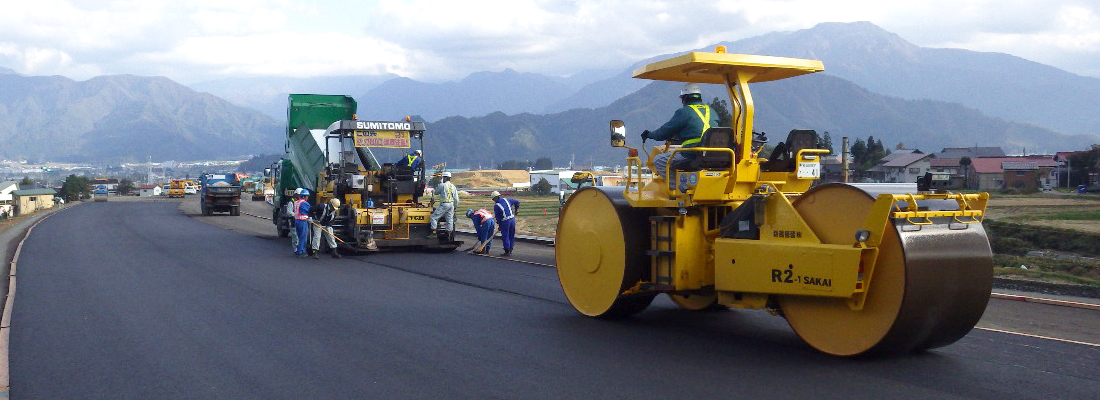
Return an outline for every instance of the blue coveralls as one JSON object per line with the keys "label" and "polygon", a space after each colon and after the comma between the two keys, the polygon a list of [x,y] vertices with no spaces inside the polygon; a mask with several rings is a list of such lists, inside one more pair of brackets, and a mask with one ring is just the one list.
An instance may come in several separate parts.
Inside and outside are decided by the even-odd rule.
{"label": "blue coveralls", "polygon": [[513,248],[515,239],[515,216],[514,212],[518,209],[520,202],[517,200],[509,198],[500,197],[495,201],[494,210],[494,215],[500,227],[504,250],[509,251]]}
{"label": "blue coveralls", "polygon": [[488,252],[491,246],[493,234],[495,233],[496,226],[493,217],[489,214],[487,210],[479,210],[472,215],[470,217],[474,224],[479,242],[487,241],[483,251]]}
{"label": "blue coveralls", "polygon": [[414,153],[411,153],[399,160],[396,165],[401,166],[407,166],[414,170],[416,170],[420,165],[422,161],[422,158]]}
{"label": "blue coveralls", "polygon": [[303,199],[295,202],[294,212],[295,218],[294,222],[296,233],[299,239],[297,248],[295,250],[295,255],[301,255],[306,254],[306,247],[309,241],[310,235],[309,214],[310,204]]}

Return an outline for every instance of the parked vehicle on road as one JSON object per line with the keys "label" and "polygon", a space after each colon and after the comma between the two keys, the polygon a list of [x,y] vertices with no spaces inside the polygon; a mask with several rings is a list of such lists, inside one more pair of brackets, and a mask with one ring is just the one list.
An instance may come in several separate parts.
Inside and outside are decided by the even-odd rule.
{"label": "parked vehicle on road", "polygon": [[240,214],[240,206],[241,188],[240,183],[235,174],[203,174],[200,180],[201,187],[200,206],[202,214],[207,216],[211,215],[215,212],[227,212],[234,217]]}

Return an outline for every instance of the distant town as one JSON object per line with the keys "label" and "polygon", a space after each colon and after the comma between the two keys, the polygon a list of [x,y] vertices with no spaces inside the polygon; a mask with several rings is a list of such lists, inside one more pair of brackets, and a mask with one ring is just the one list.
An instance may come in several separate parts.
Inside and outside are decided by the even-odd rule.
{"label": "distant town", "polygon": [[[974,147],[946,148],[933,152],[905,148],[883,149],[881,142],[869,144],[858,139],[847,152],[847,170],[843,155],[831,155],[822,158],[820,182],[868,182],[887,183],[914,182],[922,178],[929,180],[931,190],[964,190],[1014,194],[1024,194],[1057,190],[1073,192],[1100,191],[1100,145],[1086,150],[1058,152],[1054,154],[1008,156],[1001,147]],[[65,163],[30,164],[24,161],[0,160],[0,217],[17,215],[55,206],[60,202],[80,199],[65,188],[66,180],[76,177],[88,185],[85,196],[90,196],[94,182],[106,184],[110,195],[168,196],[168,183],[174,180],[196,180],[204,173],[238,173],[252,181],[261,181],[268,161],[258,162],[254,159],[211,161],[126,163],[109,166]],[[495,166],[499,169],[526,173],[509,175],[500,182],[484,182],[474,179],[454,181],[460,188],[476,190],[482,186],[526,191],[546,180],[549,195],[557,195],[577,187],[569,181],[575,172],[593,171],[593,185],[622,185],[622,166],[590,166],[572,165],[567,168],[534,169],[534,165],[510,160]],[[447,167],[441,163],[434,168],[439,172]],[[447,169],[453,172],[468,171],[464,169]],[[255,184],[258,191],[262,184]]]}

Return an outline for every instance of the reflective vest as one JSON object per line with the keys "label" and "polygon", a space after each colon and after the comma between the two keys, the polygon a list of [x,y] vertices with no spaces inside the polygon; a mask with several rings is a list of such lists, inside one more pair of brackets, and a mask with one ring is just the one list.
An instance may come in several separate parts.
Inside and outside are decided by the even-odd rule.
{"label": "reflective vest", "polygon": [[710,108],[706,105],[694,104],[689,106],[699,117],[703,124],[703,128],[698,137],[682,142],[682,146],[689,147],[687,146],[701,142],[701,135],[710,128]]}
{"label": "reflective vest", "polygon": [[406,157],[405,164],[406,166],[413,167],[415,161],[418,157],[415,155],[407,155]]}
{"label": "reflective vest", "polygon": [[492,221],[494,217],[490,212],[484,209],[480,209],[474,212],[474,216],[480,216],[481,223],[483,223],[488,220]]}
{"label": "reflective vest", "polygon": [[294,202],[294,214],[295,220],[308,220],[309,216],[303,212],[302,213],[301,207],[302,203],[304,203],[307,201],[300,199]]}
{"label": "reflective vest", "polygon": [[515,218],[512,208],[510,204],[506,199],[502,197],[501,200],[496,202],[495,207],[498,209],[500,209],[503,217],[501,220],[503,221]]}
{"label": "reflective vest", "polygon": [[454,200],[453,191],[455,186],[449,182],[445,182],[438,185],[443,189],[439,195],[441,202],[453,202]]}

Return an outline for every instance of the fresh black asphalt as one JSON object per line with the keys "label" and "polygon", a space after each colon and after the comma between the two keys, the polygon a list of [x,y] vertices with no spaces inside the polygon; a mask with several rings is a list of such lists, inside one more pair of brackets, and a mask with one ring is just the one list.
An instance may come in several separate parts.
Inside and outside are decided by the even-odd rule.
{"label": "fresh black asphalt", "polygon": [[581,317],[566,303],[553,268],[457,253],[395,253],[320,260],[294,258],[286,241],[259,238],[212,226],[179,213],[174,202],[86,203],[43,221],[27,240],[21,257],[11,336],[11,398],[20,399],[560,399],[753,398],[782,399],[1100,399],[1100,347],[976,330],[956,344],[921,354],[893,358],[840,359],[820,354],[804,345],[781,319],[760,311],[682,313],[664,299],[629,321],[607,321]]}

